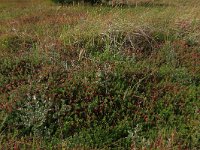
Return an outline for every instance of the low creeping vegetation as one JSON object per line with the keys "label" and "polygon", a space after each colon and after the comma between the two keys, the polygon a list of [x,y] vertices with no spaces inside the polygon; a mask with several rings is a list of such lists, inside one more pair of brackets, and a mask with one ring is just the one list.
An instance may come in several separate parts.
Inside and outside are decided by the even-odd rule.
{"label": "low creeping vegetation", "polygon": [[0,5],[1,12],[0,17],[0,95],[0,149],[153,149],[199,149],[200,137],[200,59],[200,21],[198,1],[193,0],[182,2],[178,0],[174,1],[168,0],[158,0],[152,5],[138,3],[137,7],[119,7],[79,5],[58,7],[47,0],[39,4],[37,0],[26,2],[9,2],[3,1]]}

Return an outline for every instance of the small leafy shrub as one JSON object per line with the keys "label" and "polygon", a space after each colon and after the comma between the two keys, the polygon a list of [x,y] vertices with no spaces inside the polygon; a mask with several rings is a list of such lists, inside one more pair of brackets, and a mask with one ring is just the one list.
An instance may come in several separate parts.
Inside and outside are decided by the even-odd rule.
{"label": "small leafy shrub", "polygon": [[27,75],[34,73],[37,73],[41,67],[37,64],[36,64],[30,60],[29,59],[19,60],[14,60],[14,61],[6,59],[2,59],[4,60],[0,61],[0,66],[1,70],[0,71],[1,74],[7,76],[5,75],[9,76],[14,75],[14,76]]}
{"label": "small leafy shrub", "polygon": [[36,40],[29,37],[13,36],[9,36],[5,38],[3,43],[4,47],[10,51],[11,52],[24,51],[28,51],[35,46],[36,42]]}
{"label": "small leafy shrub", "polygon": [[[20,108],[12,113],[13,114],[9,116],[7,124],[8,123],[13,123],[9,121],[15,120],[18,123],[14,125],[18,128],[22,128],[23,127],[21,134],[24,133],[22,134],[30,133],[30,132],[35,134],[36,135],[40,135],[45,132],[46,135],[50,135],[51,131],[52,132],[50,128],[45,128],[45,123],[48,118],[47,119],[47,115],[50,110],[51,102],[47,100],[43,99],[43,97],[42,96],[38,97],[35,96],[37,95],[28,95],[27,99],[26,99],[25,103],[22,102],[18,103],[16,107],[19,107],[20,104]],[[10,117],[14,117],[15,118],[10,118]]]}
{"label": "small leafy shrub", "polygon": [[[45,136],[51,136],[62,137],[68,140],[70,148],[78,145],[83,146],[96,148],[112,147],[119,147],[120,145],[124,147],[130,147],[131,141],[130,135],[134,134],[134,129],[139,124],[141,128],[137,135],[139,139],[143,137],[147,140],[156,138],[156,129],[158,126],[163,129],[170,130],[165,124],[170,124],[170,128],[175,128],[185,136],[188,130],[180,124],[188,121],[181,117],[178,119],[175,117],[184,114],[190,116],[193,114],[186,113],[183,107],[191,109],[193,102],[186,107],[186,103],[183,104],[182,98],[187,95],[181,94],[179,89],[172,83],[169,85],[163,81],[166,77],[154,72],[144,70],[142,72],[124,70],[119,71],[115,70],[112,72],[107,71],[104,67],[98,66],[103,69],[96,72],[95,69],[84,70],[84,74],[81,73],[81,70],[72,74],[69,72],[58,70],[43,78],[37,82],[37,86],[33,88],[29,94],[24,95],[23,100],[17,104],[16,108],[9,115],[6,120],[4,130],[7,124],[12,124],[9,130],[19,129],[20,135],[27,135],[31,134]],[[157,85],[158,82],[164,82],[163,84]],[[140,140],[136,143],[142,143]],[[176,98],[174,96],[176,91]],[[155,113],[158,115],[153,115]]]}
{"label": "small leafy shrub", "polygon": [[53,2],[58,3],[64,5],[62,4],[67,4],[75,2],[77,0],[52,0]]}

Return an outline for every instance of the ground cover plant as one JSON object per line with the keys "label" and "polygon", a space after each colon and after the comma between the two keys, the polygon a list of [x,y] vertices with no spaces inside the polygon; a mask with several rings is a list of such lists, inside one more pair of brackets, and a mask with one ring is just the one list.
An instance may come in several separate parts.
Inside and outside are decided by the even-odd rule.
{"label": "ground cover plant", "polygon": [[47,0],[41,1],[37,0],[23,1],[8,1],[0,0],[0,149],[127,149],[200,149],[200,42],[200,2],[196,0],[158,0],[152,1],[144,0],[134,1],[130,1],[130,5],[122,6],[96,5],[92,6],[89,4],[59,5]]}

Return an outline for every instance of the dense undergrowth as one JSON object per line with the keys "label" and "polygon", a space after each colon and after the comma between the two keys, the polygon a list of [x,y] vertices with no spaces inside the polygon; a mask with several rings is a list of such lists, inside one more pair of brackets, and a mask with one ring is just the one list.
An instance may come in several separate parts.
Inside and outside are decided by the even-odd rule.
{"label": "dense undergrowth", "polygon": [[[154,6],[140,5],[133,7],[117,7],[113,8],[104,6],[67,6],[61,8],[47,2],[38,5],[37,1],[29,3],[0,3],[1,12],[0,17],[0,40],[1,44],[0,61],[0,149],[112,149],[199,149],[200,121],[199,99],[200,89],[200,34],[200,25],[198,13],[198,8],[194,6],[195,1],[182,3],[168,0],[155,2]],[[16,9],[12,10],[15,5]]]}

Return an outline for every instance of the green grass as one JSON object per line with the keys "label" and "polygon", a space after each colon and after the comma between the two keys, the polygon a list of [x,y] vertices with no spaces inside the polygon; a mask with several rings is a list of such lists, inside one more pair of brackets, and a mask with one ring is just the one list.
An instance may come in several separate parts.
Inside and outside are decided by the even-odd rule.
{"label": "green grass", "polygon": [[0,149],[167,149],[200,149],[200,139],[200,96],[200,28],[199,1],[195,0],[158,0],[153,3],[139,3],[136,5],[112,7],[108,6],[71,5],[62,7],[45,0],[41,3],[37,0],[32,0],[28,2],[9,2],[0,0],[0,135]]}

